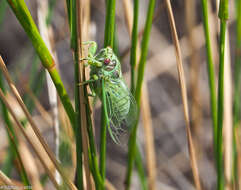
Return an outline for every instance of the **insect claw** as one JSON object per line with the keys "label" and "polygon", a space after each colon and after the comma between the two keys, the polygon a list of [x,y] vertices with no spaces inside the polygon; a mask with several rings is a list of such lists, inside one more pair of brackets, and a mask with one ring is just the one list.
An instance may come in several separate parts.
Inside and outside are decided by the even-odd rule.
{"label": "insect claw", "polygon": [[93,97],[97,96],[96,95],[95,93],[91,93],[93,94],[89,93],[88,96]]}

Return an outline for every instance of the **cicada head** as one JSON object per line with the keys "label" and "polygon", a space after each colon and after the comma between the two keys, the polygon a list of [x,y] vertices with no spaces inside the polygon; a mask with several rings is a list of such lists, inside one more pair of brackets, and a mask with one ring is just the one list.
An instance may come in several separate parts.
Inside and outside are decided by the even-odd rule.
{"label": "cicada head", "polygon": [[119,67],[120,64],[118,59],[117,56],[116,56],[111,48],[112,47],[107,47],[100,50],[100,51],[95,58],[100,62],[102,63],[102,69],[105,71],[109,72],[114,70],[118,67]]}

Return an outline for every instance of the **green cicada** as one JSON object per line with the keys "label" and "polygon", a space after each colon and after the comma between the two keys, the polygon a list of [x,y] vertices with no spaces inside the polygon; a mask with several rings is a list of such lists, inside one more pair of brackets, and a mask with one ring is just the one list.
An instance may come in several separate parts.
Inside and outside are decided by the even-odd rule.
{"label": "green cicada", "polygon": [[123,79],[121,69],[121,65],[117,57],[113,51],[110,47],[105,48],[101,49],[96,55],[97,45],[94,41],[86,42],[84,44],[90,45],[88,49],[88,56],[83,60],[87,60],[87,65],[91,66],[90,67],[90,79],[84,83],[88,83],[94,97],[96,95],[103,101],[103,89],[105,98],[108,118],[110,122],[110,126],[108,129],[112,139],[116,142],[118,138],[119,133],[124,130],[124,126],[130,127],[137,119],[137,106],[135,100]]}

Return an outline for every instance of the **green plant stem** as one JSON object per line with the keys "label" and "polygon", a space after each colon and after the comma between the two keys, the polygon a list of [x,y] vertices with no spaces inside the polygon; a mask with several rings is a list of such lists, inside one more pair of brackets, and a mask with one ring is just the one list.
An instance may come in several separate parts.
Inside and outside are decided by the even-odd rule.
{"label": "green plant stem", "polygon": [[54,83],[57,90],[59,96],[62,102],[66,112],[69,118],[73,128],[74,128],[75,124],[75,113],[70,100],[63,84],[60,76],[55,66],[54,60],[53,59],[49,51],[41,37],[37,28],[27,7],[24,1],[25,0],[7,0],[9,5],[14,13],[18,20],[21,24],[31,41],[40,59],[42,64],[48,71]]}
{"label": "green plant stem", "polygon": [[208,9],[207,0],[202,0],[202,8],[203,20],[205,37],[206,47],[207,62],[207,66],[209,82],[210,99],[211,107],[212,122],[213,128],[213,142],[214,152],[216,160],[217,160],[217,97],[216,93],[215,74],[213,60],[212,56],[211,45],[209,28],[208,21]]}
{"label": "green plant stem", "polygon": [[[223,110],[224,102],[223,104],[224,98],[224,52],[221,52],[224,50],[220,50],[220,56],[219,75],[218,97],[218,123],[217,144],[217,173],[218,177],[217,181],[218,185],[218,190],[222,189],[223,183],[223,162],[222,141],[222,137],[223,119]],[[225,24],[222,20],[221,22],[221,30],[220,36],[225,35],[225,31],[226,23]],[[222,46],[220,49],[224,48],[224,41],[223,44],[219,44]]]}
{"label": "green plant stem", "polygon": [[218,118],[217,123],[218,127],[217,146],[217,154],[218,158],[217,163],[217,189],[219,190],[224,189],[224,176],[223,165],[222,138],[223,119],[224,95],[224,66],[225,46],[226,25],[226,21],[228,18],[228,1],[226,0],[222,0],[220,1],[219,12],[219,17],[221,22],[220,25],[220,52],[219,75],[218,96]]}
{"label": "green plant stem", "polygon": [[[101,127],[100,146],[100,173],[102,178],[103,184],[105,183],[106,159],[106,140],[107,126],[109,125],[109,121],[107,111],[106,102],[105,91],[104,82],[102,79],[102,104],[101,113]],[[115,7],[116,1],[114,0],[107,0],[106,2],[107,6],[106,13],[105,32],[104,47],[105,47],[109,46],[113,48],[114,44],[115,36]]]}
{"label": "green plant stem", "polygon": [[[95,144],[94,140],[93,129],[91,117],[91,113],[89,103],[85,106],[87,106],[86,112],[87,114],[87,118],[88,128],[87,128],[89,140],[90,146],[89,153],[90,167],[92,170],[92,172],[94,179],[96,187],[96,190],[98,190],[105,186],[101,176],[98,165],[98,160],[96,152]],[[87,90],[85,87],[85,94],[87,94]]]}
{"label": "green plant stem", "polygon": [[234,79],[234,101],[233,120],[233,126],[234,130],[233,132],[234,136],[233,141],[233,158],[234,156],[233,163],[233,175],[234,179],[232,180],[236,180],[237,183],[238,181],[238,168],[237,163],[238,161],[236,144],[239,142],[236,142],[236,138],[238,135],[236,134],[238,126],[240,122],[240,97],[241,87],[240,89],[241,81],[241,76],[240,78],[241,72],[241,0],[237,0],[236,3],[236,17],[237,21],[236,30],[236,49],[235,60]]}
{"label": "green plant stem", "polygon": [[109,47],[113,47],[114,43],[115,27],[115,8],[116,0],[107,0],[106,18],[105,27],[105,34],[104,47],[111,46]]}
{"label": "green plant stem", "polygon": [[[104,186],[99,170],[97,154],[96,153],[95,142],[93,132],[91,114],[89,102],[87,97],[88,93],[87,94],[87,89],[84,85],[84,94],[85,100],[83,101],[87,102],[86,107],[87,128],[88,135],[89,141],[89,166],[93,176],[96,190],[98,190],[102,187]],[[76,21],[74,21],[76,18],[76,14],[73,13],[74,10],[75,2],[71,0],[66,0],[67,8],[71,38],[71,48],[75,51],[74,55],[77,54],[77,49],[78,45],[76,44],[77,34],[77,30]],[[76,82],[75,87],[79,86],[78,78],[77,78],[79,69],[77,65],[77,60],[79,60],[79,58],[75,57],[75,84]],[[77,148],[81,146],[81,147],[83,146],[79,144],[82,142],[81,138],[75,137],[80,140],[78,140],[78,145],[76,144]],[[79,108],[79,101],[80,99],[78,98],[75,103],[78,108],[76,111],[78,112]],[[78,87],[74,90],[77,91],[75,95],[77,97],[75,98],[79,97],[79,94]],[[77,119],[78,120],[80,120],[79,113],[76,113]],[[79,151],[79,156],[80,158],[80,153],[83,152],[77,149],[77,151]],[[75,134],[79,133],[80,129],[79,128],[77,133]]]}
{"label": "green plant stem", "polygon": [[139,176],[141,185],[142,186],[142,190],[148,190],[148,185],[146,177],[146,175],[145,171],[143,167],[143,163],[142,158],[138,145],[136,145],[136,150],[135,161],[135,165],[137,169],[137,172]]}
{"label": "green plant stem", "polygon": [[77,159],[76,168],[76,184],[78,189],[80,190],[84,189],[83,184],[83,161],[82,154],[83,152],[82,141],[81,126],[81,119],[85,118],[81,118],[80,97],[79,85],[78,84],[80,83],[79,78],[80,73],[78,72],[80,71],[79,66],[79,59],[80,61],[79,55],[78,40],[77,35],[78,37],[77,24],[77,3],[75,0],[71,0],[73,1],[70,1],[70,13],[71,17],[70,21],[71,21],[70,25],[71,35],[71,47],[73,51],[74,58],[75,74],[75,108],[76,114],[75,112],[75,117],[76,125],[75,123],[76,131],[75,129],[76,149],[76,155]]}
{"label": "green plant stem", "polygon": [[76,128],[75,132],[76,142],[76,147],[77,155],[76,153],[77,158],[76,175],[77,188],[80,189],[84,189],[83,186],[83,173],[82,169],[83,165],[82,152],[83,151],[82,144],[81,124],[80,110],[80,106],[79,91],[78,86],[79,82],[78,78],[79,72],[78,74],[79,69],[78,62],[79,62],[79,58],[77,53],[74,53],[75,61],[75,100],[76,119]]}
{"label": "green plant stem", "polygon": [[134,9],[133,7],[134,15],[133,20],[132,35],[132,39],[131,52],[130,56],[131,74],[131,91],[134,95],[135,87],[135,70],[137,59],[137,53],[136,55],[137,50],[138,34],[138,24],[139,6],[139,0],[135,0],[134,3]]}
{"label": "green plant stem", "polygon": [[[154,12],[155,4],[155,0],[150,0],[148,10],[146,22],[143,37],[141,50],[141,54],[140,63],[138,69],[137,83],[135,93],[135,97],[137,104],[138,108],[138,112],[137,114],[139,119],[140,111],[139,113],[140,107],[141,90],[144,76],[144,72],[146,63],[146,59],[148,51],[148,47],[151,29],[152,24],[152,20]],[[138,119],[135,123],[130,135],[128,149],[128,166],[126,176],[126,190],[130,189],[131,179],[136,150],[136,136],[138,123]]]}
{"label": "green plant stem", "polygon": [[106,159],[106,140],[107,124],[109,128],[109,123],[106,104],[106,99],[105,88],[104,81],[102,78],[102,104],[103,104],[102,108],[102,112],[103,116],[102,116],[104,123],[101,127],[101,138],[100,153],[101,151],[100,158],[100,172],[103,180],[105,181],[105,177]]}
{"label": "green plant stem", "polygon": [[236,48],[235,61],[235,65],[234,76],[235,78],[234,83],[234,115],[234,126],[236,127],[240,120],[240,102],[241,78],[240,71],[241,73],[241,1],[239,0],[237,0],[236,3],[236,12],[237,18],[236,37]]}

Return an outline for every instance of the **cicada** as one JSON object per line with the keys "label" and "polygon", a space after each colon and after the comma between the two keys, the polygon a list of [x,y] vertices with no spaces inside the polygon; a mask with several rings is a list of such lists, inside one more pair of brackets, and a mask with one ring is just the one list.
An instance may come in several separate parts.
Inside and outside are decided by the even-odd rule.
{"label": "cicada", "polygon": [[121,66],[120,62],[117,57],[114,53],[111,47],[107,47],[102,49],[97,53],[97,44],[93,41],[83,43],[89,45],[88,52],[88,56],[83,60],[87,60],[87,66],[90,66],[90,79],[83,83],[87,84],[88,83],[93,96],[97,95],[103,103],[103,87],[105,93],[104,93],[106,104],[108,118],[110,122],[110,126],[108,129],[111,136],[114,141],[117,142],[120,132],[125,130],[125,127],[129,128],[136,121],[137,117],[137,107],[136,102],[134,98],[128,88],[124,80],[122,75]]}

